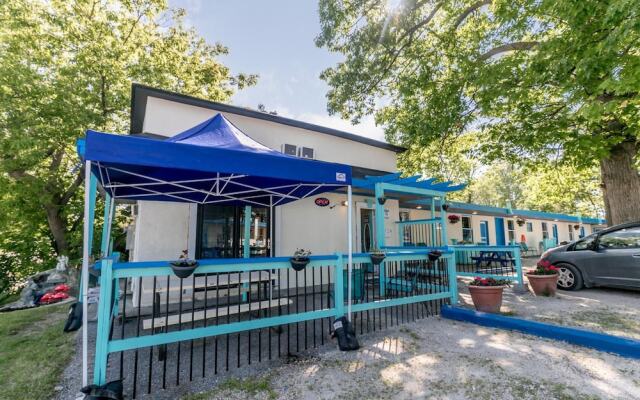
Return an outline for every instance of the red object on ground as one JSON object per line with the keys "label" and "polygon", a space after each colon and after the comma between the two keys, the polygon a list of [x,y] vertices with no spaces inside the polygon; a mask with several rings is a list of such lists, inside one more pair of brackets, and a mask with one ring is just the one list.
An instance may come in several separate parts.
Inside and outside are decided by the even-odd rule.
{"label": "red object on ground", "polygon": [[69,298],[68,294],[64,292],[49,292],[44,294],[41,298],[39,302],[41,304],[50,304],[58,302],[65,299]]}
{"label": "red object on ground", "polygon": [[64,284],[59,284],[61,285],[57,285],[54,289],[54,292],[67,292],[71,289],[70,288],[68,285]]}
{"label": "red object on ground", "polygon": [[526,243],[526,238],[525,234],[522,234],[521,237],[521,242]]}

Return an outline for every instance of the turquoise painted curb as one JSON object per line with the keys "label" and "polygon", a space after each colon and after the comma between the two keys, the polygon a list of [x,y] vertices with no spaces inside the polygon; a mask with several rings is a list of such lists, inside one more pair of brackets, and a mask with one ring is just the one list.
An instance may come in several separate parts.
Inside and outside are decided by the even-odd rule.
{"label": "turquoise painted curb", "polygon": [[572,344],[612,353],[631,358],[640,359],[640,341],[628,338],[599,333],[583,329],[566,327],[517,318],[475,311],[458,307],[443,306],[441,310],[441,317],[449,319],[474,323],[482,326],[513,330],[528,334],[567,342]]}

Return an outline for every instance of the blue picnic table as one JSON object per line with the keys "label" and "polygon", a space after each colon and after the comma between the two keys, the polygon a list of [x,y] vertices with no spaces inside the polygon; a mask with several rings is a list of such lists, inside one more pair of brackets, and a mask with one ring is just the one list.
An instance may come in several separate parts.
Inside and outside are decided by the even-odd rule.
{"label": "blue picnic table", "polygon": [[498,265],[502,268],[506,269],[511,267],[515,267],[515,258],[511,257],[507,251],[480,251],[478,256],[472,256],[471,259],[475,261],[476,272],[480,272],[484,267],[484,269],[491,268]]}

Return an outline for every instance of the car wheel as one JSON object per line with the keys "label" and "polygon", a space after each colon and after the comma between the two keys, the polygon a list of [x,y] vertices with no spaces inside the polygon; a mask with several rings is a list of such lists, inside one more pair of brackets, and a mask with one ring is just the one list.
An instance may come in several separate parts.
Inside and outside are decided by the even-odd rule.
{"label": "car wheel", "polygon": [[580,272],[575,266],[568,264],[560,263],[555,265],[559,270],[559,275],[558,280],[557,287],[562,290],[568,290],[573,291],[582,289],[583,285],[582,277]]}

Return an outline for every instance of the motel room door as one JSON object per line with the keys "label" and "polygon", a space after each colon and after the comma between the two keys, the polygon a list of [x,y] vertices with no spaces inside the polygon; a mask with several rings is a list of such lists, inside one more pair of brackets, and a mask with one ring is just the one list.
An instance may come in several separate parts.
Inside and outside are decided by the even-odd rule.
{"label": "motel room door", "polygon": [[364,202],[358,202],[356,205],[356,246],[358,252],[367,252],[376,247],[375,238],[376,238],[375,215],[375,210],[372,205],[370,205]]}
{"label": "motel room door", "polygon": [[505,236],[504,219],[502,218],[497,218],[496,216],[495,221],[496,241],[496,245],[501,246],[505,245]]}

